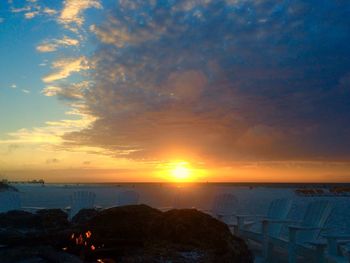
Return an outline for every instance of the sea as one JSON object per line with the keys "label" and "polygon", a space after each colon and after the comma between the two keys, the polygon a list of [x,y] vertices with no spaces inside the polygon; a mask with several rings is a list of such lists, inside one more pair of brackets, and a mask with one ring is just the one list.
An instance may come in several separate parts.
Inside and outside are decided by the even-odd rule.
{"label": "sea", "polygon": [[296,189],[322,189],[327,193],[333,186],[350,187],[348,184],[283,184],[273,183],[269,184],[249,183],[112,183],[90,184],[77,183],[75,184],[57,184],[53,183],[39,184],[18,183],[12,185],[18,189],[22,207],[55,208],[59,208],[63,209],[69,206],[71,201],[71,196],[77,191],[87,191],[94,192],[96,197],[95,204],[99,207],[103,208],[112,207],[117,205],[117,196],[126,191],[134,191],[138,193],[139,197],[139,203],[148,205],[157,208],[193,208],[205,211],[209,211],[213,206],[214,201],[217,196],[225,193],[234,195],[238,201],[236,214],[262,215],[266,214],[271,201],[280,198],[288,198],[292,200],[292,207],[288,216],[292,220],[301,220],[308,203],[318,200],[327,200],[332,204],[333,210],[326,225],[327,231],[338,234],[350,234],[350,195],[301,195],[297,193]]}

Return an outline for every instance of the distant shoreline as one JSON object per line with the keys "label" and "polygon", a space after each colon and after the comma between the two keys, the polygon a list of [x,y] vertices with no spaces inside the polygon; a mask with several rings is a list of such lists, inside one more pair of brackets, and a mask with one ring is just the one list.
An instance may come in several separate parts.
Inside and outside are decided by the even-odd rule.
{"label": "distant shoreline", "polygon": [[[340,182],[334,183],[329,182],[327,183],[314,182],[316,183],[309,182],[305,183],[275,183],[267,182],[269,183],[259,182],[45,182],[45,185],[65,185],[69,186],[74,185],[110,185],[119,186],[148,185],[152,186],[157,185],[200,185],[223,186],[227,186],[250,187],[268,187],[277,188],[275,187],[282,188],[307,188],[311,186],[316,187],[324,188],[340,186],[350,186],[350,182],[338,183]],[[36,185],[39,183],[27,182],[9,182],[9,184],[31,184]]]}

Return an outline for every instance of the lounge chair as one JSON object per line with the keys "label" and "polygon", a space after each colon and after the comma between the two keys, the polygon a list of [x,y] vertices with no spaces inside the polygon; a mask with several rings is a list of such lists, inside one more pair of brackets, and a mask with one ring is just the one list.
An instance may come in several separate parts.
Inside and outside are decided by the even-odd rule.
{"label": "lounge chair", "polygon": [[[279,199],[273,200],[270,204],[266,215],[237,215],[237,225],[230,225],[235,227],[235,233],[243,237],[243,238],[253,240],[258,242],[262,242],[263,238],[262,219],[277,220],[286,220],[292,205],[292,201],[290,199],[286,199],[282,198],[284,199]],[[283,225],[284,224],[279,224],[275,223],[277,224],[270,225],[268,231],[268,235],[272,237],[280,237]],[[252,227],[258,224],[261,226],[261,231],[256,231],[252,230]]]}
{"label": "lounge chair", "polygon": [[72,206],[68,207],[69,213],[69,217],[70,219],[74,217],[81,209],[85,209],[94,208],[95,198],[96,196],[94,192],[86,191],[75,191],[71,197],[71,205]]}
{"label": "lounge chair", "polygon": [[21,202],[19,193],[14,191],[0,191],[0,213],[9,212],[7,211],[16,210],[20,210],[21,208]]}
{"label": "lounge chair", "polygon": [[237,198],[235,195],[228,193],[225,193],[221,194],[217,194],[214,198],[213,205],[212,203],[212,208],[209,210],[202,210],[209,213],[216,218],[225,223],[228,224],[232,223],[232,221],[236,219],[237,212],[239,203]]}
{"label": "lounge chair", "polygon": [[345,262],[350,262],[350,235],[346,234],[347,235],[341,234],[328,233],[328,234],[322,236],[327,240],[327,252],[326,256],[329,262],[334,262],[340,263]]}
{"label": "lounge chair", "polygon": [[[263,255],[266,262],[268,263],[274,248],[277,247],[288,252],[288,263],[296,263],[298,255],[308,258],[313,258],[313,262],[322,263],[325,259],[325,254],[324,252],[326,247],[324,243],[320,241],[320,237],[321,231],[325,229],[324,227],[332,211],[332,205],[327,201],[314,201],[309,204],[301,221],[281,220],[264,219],[262,223],[263,225]],[[288,228],[288,237],[284,237],[283,235],[277,236],[269,236],[269,228],[275,224],[286,224]]]}

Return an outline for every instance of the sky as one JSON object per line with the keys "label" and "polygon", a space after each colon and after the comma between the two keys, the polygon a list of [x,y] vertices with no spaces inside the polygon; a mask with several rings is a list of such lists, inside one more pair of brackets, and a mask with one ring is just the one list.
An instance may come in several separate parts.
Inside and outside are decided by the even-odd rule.
{"label": "sky", "polygon": [[186,180],[204,182],[350,182],[350,2],[346,0],[286,0],[282,1],[262,0],[71,0],[58,1],[37,0],[3,0],[0,4],[0,177],[12,180],[44,179],[51,182],[175,181],[174,171],[186,170]]}

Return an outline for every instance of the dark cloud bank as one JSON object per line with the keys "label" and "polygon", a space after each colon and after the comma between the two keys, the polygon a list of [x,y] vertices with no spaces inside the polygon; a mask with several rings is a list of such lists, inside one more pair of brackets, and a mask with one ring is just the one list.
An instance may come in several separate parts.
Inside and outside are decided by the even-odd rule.
{"label": "dark cloud bank", "polygon": [[226,162],[248,160],[350,160],[350,4],[348,0],[272,1],[268,0],[194,1],[121,1],[107,9],[106,20],[99,25],[91,27],[99,44],[92,58],[95,68],[93,77],[94,83],[84,94],[83,100],[88,112],[98,118],[89,129],[64,135],[69,145],[84,145],[99,146],[112,151],[117,156],[124,156],[134,159],[164,160],[178,156],[189,156],[199,160],[212,160]]}

